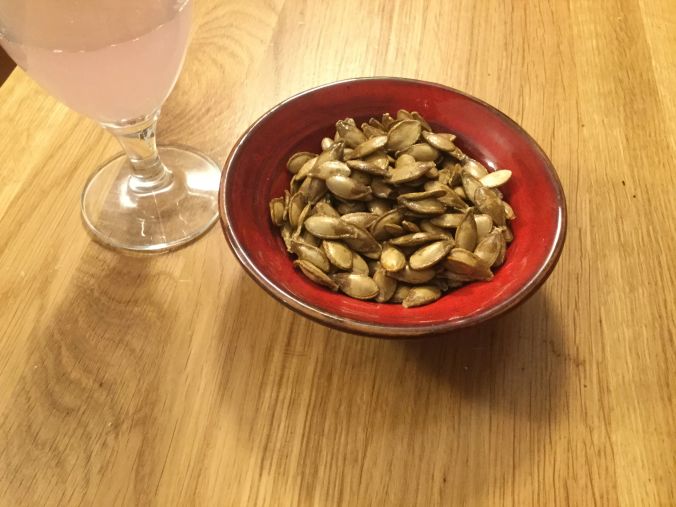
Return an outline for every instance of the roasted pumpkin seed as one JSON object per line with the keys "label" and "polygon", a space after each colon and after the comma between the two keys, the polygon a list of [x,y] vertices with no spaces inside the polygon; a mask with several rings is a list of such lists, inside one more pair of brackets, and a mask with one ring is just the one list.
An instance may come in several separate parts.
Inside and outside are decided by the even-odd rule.
{"label": "roasted pumpkin seed", "polygon": [[370,187],[363,185],[354,179],[346,176],[331,176],[326,181],[327,188],[335,195],[346,200],[351,200],[368,201],[372,196]]}
{"label": "roasted pumpkin seed", "polygon": [[380,259],[381,264],[384,269],[389,272],[394,272],[402,270],[406,265],[406,258],[402,252],[397,248],[389,243],[385,243],[382,248]]}
{"label": "roasted pumpkin seed", "polygon": [[341,242],[328,240],[324,240],[322,243],[322,248],[326,256],[330,263],[338,268],[338,269],[348,271],[352,269],[353,257],[353,252]]}
{"label": "roasted pumpkin seed", "polygon": [[373,279],[366,275],[351,273],[339,273],[334,275],[333,276],[333,280],[340,290],[349,296],[358,299],[366,300],[375,298],[379,293],[379,287]]}
{"label": "roasted pumpkin seed", "polygon": [[380,292],[376,298],[376,302],[384,303],[391,299],[395,292],[397,287],[397,281],[387,275],[386,271],[381,267],[376,269],[372,279],[377,283]]}
{"label": "roasted pumpkin seed", "polygon": [[298,152],[290,157],[287,163],[287,167],[289,171],[293,174],[297,174],[304,165],[308,161],[316,157],[316,155],[312,153],[308,152]]}
{"label": "roasted pumpkin seed", "polygon": [[304,226],[310,233],[319,238],[324,239],[333,239],[356,238],[357,234],[353,225],[345,222],[338,218],[318,215],[315,215],[305,220]]}
{"label": "roasted pumpkin seed", "polygon": [[382,148],[386,145],[388,138],[387,136],[378,136],[369,139],[355,147],[353,151],[346,158],[346,160],[350,160],[365,157],[374,153]]}
{"label": "roasted pumpkin seed", "polygon": [[284,215],[285,211],[284,198],[279,197],[271,200],[269,204],[270,214],[272,221],[276,226],[280,227],[284,225]]}
{"label": "roasted pumpkin seed", "polygon": [[436,271],[433,269],[413,270],[408,264],[402,270],[390,273],[390,276],[400,281],[414,285],[426,283],[433,279],[436,275]]}
{"label": "roasted pumpkin seed", "polygon": [[492,266],[498,258],[505,242],[504,236],[500,230],[496,229],[480,241],[477,245],[474,251],[475,255],[485,262],[488,266]]}
{"label": "roasted pumpkin seed", "polygon": [[487,169],[479,162],[475,160],[470,158],[466,158],[462,165],[463,170],[468,174],[480,180],[488,174]]}
{"label": "roasted pumpkin seed", "polygon": [[298,259],[293,262],[309,280],[335,290],[341,290],[350,297],[402,304],[408,308],[435,302],[443,293],[468,282],[492,279],[492,270],[504,262],[508,243],[514,239],[506,220],[515,220],[516,215],[498,187],[510,180],[512,173],[507,168],[489,172],[483,164],[466,156],[455,143],[456,135],[437,131],[418,113],[400,109],[394,119],[388,112],[358,126],[353,118],[337,120],[335,135],[321,139],[321,153],[300,152],[292,154],[285,165],[293,176],[284,196],[269,200],[270,220],[279,230],[287,250]]}
{"label": "roasted pumpkin seed", "polygon": [[486,187],[492,188],[501,186],[506,183],[511,178],[512,172],[508,170],[501,169],[487,174],[480,178],[480,182]]}
{"label": "roasted pumpkin seed", "polygon": [[402,302],[402,305],[406,308],[411,308],[426,305],[438,300],[441,296],[441,292],[440,288],[434,285],[425,285],[421,286],[412,287]]}
{"label": "roasted pumpkin seed", "polygon": [[307,261],[313,264],[324,272],[328,272],[330,267],[329,261],[324,251],[319,248],[312,246],[300,241],[292,239],[291,242],[291,249],[292,253],[296,254],[300,260]]}
{"label": "roasted pumpkin seed", "polygon": [[353,252],[352,257],[353,255],[351,272],[357,274],[365,275],[369,276],[369,269],[368,265],[362,256],[355,252]]}
{"label": "roasted pumpkin seed", "polygon": [[421,125],[417,120],[405,119],[393,127],[388,131],[387,149],[393,151],[401,151],[409,148],[419,139],[421,132]]}
{"label": "roasted pumpkin seed", "polygon": [[473,251],[477,244],[477,240],[478,236],[476,223],[473,210],[469,210],[465,215],[463,219],[456,229],[455,238],[455,242],[458,247],[466,250]]}
{"label": "roasted pumpkin seed", "polygon": [[303,260],[296,260],[294,263],[308,279],[314,282],[327,287],[334,291],[338,289],[338,284],[330,277],[327,274],[310,262]]}
{"label": "roasted pumpkin seed", "polygon": [[419,249],[410,256],[409,264],[412,269],[419,270],[430,268],[445,258],[450,252],[453,247],[453,241],[445,240],[440,240],[427,245]]}
{"label": "roasted pumpkin seed", "polygon": [[428,144],[433,147],[440,151],[449,152],[453,151],[456,147],[450,138],[441,134],[425,131],[421,132],[423,137]]}
{"label": "roasted pumpkin seed", "polygon": [[352,174],[350,168],[343,162],[335,160],[336,161],[328,161],[319,166],[316,166],[310,171],[309,175],[320,179],[325,180],[333,176],[341,176],[348,177]]}

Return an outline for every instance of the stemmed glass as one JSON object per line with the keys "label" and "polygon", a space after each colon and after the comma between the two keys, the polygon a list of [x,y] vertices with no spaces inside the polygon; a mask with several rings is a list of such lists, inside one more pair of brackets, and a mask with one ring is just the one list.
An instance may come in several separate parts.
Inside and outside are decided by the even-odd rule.
{"label": "stemmed glass", "polygon": [[161,106],[173,88],[182,66],[189,38],[193,5],[191,0],[0,0],[0,42],[7,52],[36,82],[73,109],[96,120],[117,138],[124,150],[95,171],[86,183],[81,200],[83,222],[96,239],[105,245],[117,249],[151,252],[170,250],[191,241],[207,231],[217,218],[217,196],[220,172],[218,166],[206,156],[184,146],[156,146],[155,131]]}

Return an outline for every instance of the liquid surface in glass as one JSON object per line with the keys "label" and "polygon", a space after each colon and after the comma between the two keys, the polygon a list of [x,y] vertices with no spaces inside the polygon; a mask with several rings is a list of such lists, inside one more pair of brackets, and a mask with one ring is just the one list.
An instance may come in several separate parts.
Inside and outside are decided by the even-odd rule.
{"label": "liquid surface in glass", "polygon": [[192,8],[192,0],[1,0],[0,5],[0,42],[11,57],[35,80],[48,91],[73,109],[98,121],[111,123],[144,116],[159,108],[173,88],[182,64],[189,37]]}

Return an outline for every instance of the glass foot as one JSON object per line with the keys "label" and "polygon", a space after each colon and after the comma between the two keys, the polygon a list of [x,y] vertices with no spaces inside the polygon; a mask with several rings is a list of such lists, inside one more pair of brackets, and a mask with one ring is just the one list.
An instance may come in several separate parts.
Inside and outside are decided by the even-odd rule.
{"label": "glass foot", "polygon": [[98,242],[113,249],[140,252],[160,252],[176,249],[196,239],[208,231],[218,218],[218,191],[220,179],[220,169],[211,159],[187,147],[171,146],[158,146],[160,158],[168,170],[155,189],[140,188],[136,185],[131,166],[125,154],[119,154],[105,163],[89,179],[82,193],[81,204],[82,215],[85,226]]}

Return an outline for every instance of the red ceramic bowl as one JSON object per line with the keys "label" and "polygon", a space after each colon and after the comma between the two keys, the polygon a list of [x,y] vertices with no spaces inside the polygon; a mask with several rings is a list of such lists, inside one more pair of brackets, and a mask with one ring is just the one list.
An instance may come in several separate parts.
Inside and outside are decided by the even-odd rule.
{"label": "red ceramic bowl", "polygon": [[[368,78],[343,81],[319,87],[299,94],[274,107],[251,126],[232,149],[223,172],[219,198],[222,226],[232,250],[248,274],[270,294],[296,312],[329,326],[357,333],[387,337],[408,337],[442,333],[472,325],[506,312],[522,302],[544,282],[557,262],[565,238],[566,214],[564,193],[552,164],[537,143],[514,121],[488,104],[456,90],[433,83],[395,78]],[[338,119],[354,117],[358,122],[387,111],[393,114],[401,108],[420,112],[436,129],[457,133],[459,146],[469,155],[491,168],[510,168],[514,176],[503,188],[506,198],[516,211],[517,219],[512,223],[515,239],[508,249],[505,263],[497,271],[492,281],[472,283],[445,295],[434,304],[407,310],[400,305],[360,301],[313,284],[294,268],[277,230],[269,219],[268,202],[288,188],[290,176],[285,166],[290,155],[298,151],[317,151],[323,136],[332,136]]]}

